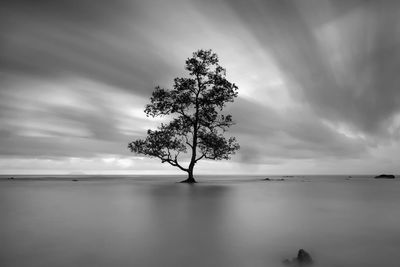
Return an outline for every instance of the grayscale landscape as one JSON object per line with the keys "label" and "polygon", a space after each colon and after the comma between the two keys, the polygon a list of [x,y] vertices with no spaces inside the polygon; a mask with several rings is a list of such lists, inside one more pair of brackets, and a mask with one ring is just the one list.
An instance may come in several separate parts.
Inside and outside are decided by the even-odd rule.
{"label": "grayscale landscape", "polygon": [[0,267],[349,267],[399,267],[400,255],[400,1],[338,0],[2,0],[0,6]]}

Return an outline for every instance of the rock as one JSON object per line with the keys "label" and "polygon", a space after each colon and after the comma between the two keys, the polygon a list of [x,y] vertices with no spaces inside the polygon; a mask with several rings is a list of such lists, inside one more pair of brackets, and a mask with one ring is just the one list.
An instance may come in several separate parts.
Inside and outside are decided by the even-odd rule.
{"label": "rock", "polygon": [[292,261],[288,260],[290,259],[286,259],[282,262],[284,265],[288,265],[288,266],[292,264]]}
{"label": "rock", "polygon": [[301,249],[298,251],[297,260],[300,264],[312,264],[313,261],[309,253],[302,249]]}
{"label": "rock", "polygon": [[268,178],[262,179],[265,181],[284,181],[284,179],[282,178],[274,179]]}
{"label": "rock", "polygon": [[394,175],[390,174],[383,174],[376,176],[373,178],[378,179],[394,179],[395,177]]}
{"label": "rock", "polygon": [[293,260],[286,259],[282,262],[284,265],[296,267],[309,266],[314,263],[313,262],[311,255],[303,249],[300,249],[298,252],[297,257],[292,259]]}
{"label": "rock", "polygon": [[76,182],[80,180],[77,179],[73,179],[72,181]]}

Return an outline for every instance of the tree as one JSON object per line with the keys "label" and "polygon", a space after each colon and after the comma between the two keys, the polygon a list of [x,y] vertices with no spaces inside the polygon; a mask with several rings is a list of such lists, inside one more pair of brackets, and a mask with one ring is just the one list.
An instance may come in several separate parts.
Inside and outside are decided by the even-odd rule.
{"label": "tree", "polygon": [[[223,135],[233,123],[231,115],[224,115],[220,113],[228,102],[233,102],[237,94],[238,87],[226,79],[226,70],[219,65],[218,56],[210,50],[197,50],[192,57],[187,59],[185,63],[185,69],[190,72],[188,78],[174,78],[173,89],[165,89],[157,86],[152,94],[150,104],[146,105],[144,112],[150,117],[165,116],[171,117],[171,121],[167,124],[162,123],[157,130],[148,130],[146,138],[133,141],[127,146],[132,152],[158,158],[164,163],[166,162],[188,173],[188,178],[181,182],[195,183],[193,172],[196,163],[203,159],[215,160],[230,159],[230,155],[234,154],[240,147],[234,136],[226,139]],[[189,165],[185,168],[179,160],[183,153],[190,153]]]}

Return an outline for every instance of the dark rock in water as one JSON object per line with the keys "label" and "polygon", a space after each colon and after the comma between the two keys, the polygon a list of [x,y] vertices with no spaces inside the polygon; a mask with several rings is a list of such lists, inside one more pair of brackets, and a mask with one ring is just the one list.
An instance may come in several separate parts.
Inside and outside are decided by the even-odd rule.
{"label": "dark rock in water", "polygon": [[309,253],[304,250],[305,249],[300,249],[296,258],[291,259],[293,260],[287,260],[289,259],[284,260],[283,263],[284,264],[288,266],[299,267],[305,266],[309,266],[314,263],[313,262],[312,258]]}
{"label": "dark rock in water", "polygon": [[284,179],[282,178],[276,179],[266,178],[262,180],[267,181],[284,181]]}
{"label": "dark rock in water", "polygon": [[373,178],[378,179],[394,179],[395,177],[394,175],[390,174],[383,174],[376,176]]}
{"label": "dark rock in water", "polygon": [[289,265],[288,266],[292,264],[292,261],[288,260],[290,259],[286,259],[281,262],[285,265]]}
{"label": "dark rock in water", "polygon": [[313,261],[309,253],[302,249],[301,248],[298,252],[297,259],[298,262],[302,264],[312,264]]}
{"label": "dark rock in water", "polygon": [[72,181],[76,182],[80,180],[77,179],[73,179]]}

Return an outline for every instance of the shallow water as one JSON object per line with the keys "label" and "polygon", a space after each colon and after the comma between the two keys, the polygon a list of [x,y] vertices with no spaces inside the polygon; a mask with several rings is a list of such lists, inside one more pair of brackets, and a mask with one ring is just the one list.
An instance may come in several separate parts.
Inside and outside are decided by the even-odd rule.
{"label": "shallow water", "polygon": [[373,266],[398,267],[400,260],[400,179],[390,180],[379,180],[363,177],[347,180],[343,177],[313,177],[287,177],[284,181],[260,181],[258,177],[216,177],[200,177],[201,183],[195,185],[177,184],[178,177],[137,177],[102,179],[79,177],[79,182],[72,182],[69,177],[25,180],[0,180],[0,266],[101,266],[261,266],[281,266],[282,259],[296,257],[297,250],[303,248],[309,252],[316,262],[315,267],[346,266]]}

